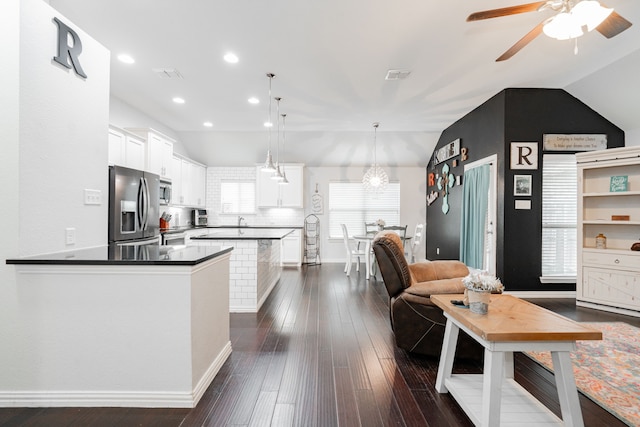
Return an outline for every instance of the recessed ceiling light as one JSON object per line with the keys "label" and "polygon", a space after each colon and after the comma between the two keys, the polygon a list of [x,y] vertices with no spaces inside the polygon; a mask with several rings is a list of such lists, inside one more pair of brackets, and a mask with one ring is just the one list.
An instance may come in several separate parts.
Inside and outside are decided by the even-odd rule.
{"label": "recessed ceiling light", "polygon": [[131,64],[135,63],[135,60],[129,55],[125,54],[121,54],[117,56],[118,60],[126,64]]}
{"label": "recessed ceiling light", "polygon": [[213,127],[213,123],[209,121],[205,121],[203,124],[203,126],[208,127]]}
{"label": "recessed ceiling light", "polygon": [[274,125],[270,122],[265,122],[264,125],[264,127],[271,127]]}
{"label": "recessed ceiling light", "polygon": [[185,102],[186,101],[182,98],[178,97],[174,97],[173,100],[174,103],[180,104],[184,104]]}
{"label": "recessed ceiling light", "polygon": [[252,97],[248,99],[248,102],[251,104],[259,104],[259,99],[255,97]]}
{"label": "recessed ceiling light", "polygon": [[234,54],[230,52],[228,53],[226,53],[223,58],[226,62],[235,64],[236,63],[239,61],[238,57]]}

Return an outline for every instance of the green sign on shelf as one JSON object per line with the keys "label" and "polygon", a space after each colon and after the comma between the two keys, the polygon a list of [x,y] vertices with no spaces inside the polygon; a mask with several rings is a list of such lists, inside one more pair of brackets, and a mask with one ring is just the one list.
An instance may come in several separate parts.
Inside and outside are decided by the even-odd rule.
{"label": "green sign on shelf", "polygon": [[623,192],[628,190],[628,176],[611,176],[610,183],[610,192]]}

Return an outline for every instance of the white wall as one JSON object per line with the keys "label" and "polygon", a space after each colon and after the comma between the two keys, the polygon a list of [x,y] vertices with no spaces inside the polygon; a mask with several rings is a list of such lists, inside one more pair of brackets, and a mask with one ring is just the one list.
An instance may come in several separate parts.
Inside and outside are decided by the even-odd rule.
{"label": "white wall", "polygon": [[0,69],[0,158],[2,162],[0,169],[0,197],[3,214],[3,231],[0,243],[0,341],[1,345],[0,356],[0,389],[4,388],[3,383],[20,359],[21,354],[11,351],[19,345],[19,308],[17,303],[18,295],[14,267],[5,264],[5,259],[17,256],[19,249],[19,235],[17,226],[19,222],[19,182],[18,178],[19,164],[19,68],[20,0],[4,0],[0,5],[0,13],[5,21],[0,27],[0,55],[2,62]]}
{"label": "white wall", "polygon": [[[34,319],[25,315],[24,305],[33,303],[18,285],[14,266],[5,264],[3,260],[25,255],[69,249],[64,243],[64,227],[75,227],[77,231],[77,248],[105,244],[107,239],[107,148],[109,69],[109,52],[80,30],[74,27],[83,42],[82,65],[88,76],[87,81],[76,77],[74,73],[53,63],[52,58],[56,55],[57,25],[51,20],[55,16],[74,28],[72,24],[41,0],[4,0],[0,6],[3,22],[0,28],[2,66],[0,72],[0,156],[2,160],[0,193],[4,229],[0,246],[0,391],[25,389],[25,379],[36,374],[39,368],[28,363],[32,352],[47,336],[33,324],[44,319]],[[83,206],[83,192],[85,188],[102,190],[104,202],[102,206]]]}
{"label": "white wall", "polygon": [[[305,198],[306,214],[311,214],[311,198],[315,191],[317,183],[319,193],[324,197],[324,213],[318,216],[320,220],[321,240],[320,248],[322,262],[344,262],[346,258],[343,239],[329,239],[328,233],[329,215],[329,182],[338,181],[361,182],[362,178],[368,167],[307,167],[305,171]],[[417,223],[424,223],[426,216],[426,169],[421,167],[390,167],[382,163],[381,165],[389,176],[390,181],[397,181],[401,183],[400,218],[400,224],[408,226],[407,234],[412,235]],[[417,252],[420,258],[424,258],[424,241],[421,247]]]}
{"label": "white wall", "polygon": [[625,146],[640,146],[640,86],[637,82],[637,76],[640,71],[640,48],[629,55],[586,77],[567,86],[566,90],[599,113],[604,117],[625,131]]}
{"label": "white wall", "polygon": [[[26,0],[21,2],[20,33],[20,137],[19,189],[20,193],[19,218],[20,247],[18,255],[22,256],[106,244],[108,196],[107,149],[109,78],[109,51],[41,0]],[[88,77],[84,79],[51,60],[57,53],[57,25],[51,20],[56,16],[77,32],[82,42],[81,65]],[[102,190],[103,202],[100,206],[84,206],[84,189]],[[65,231],[67,227],[76,229],[76,245],[65,245]]]}

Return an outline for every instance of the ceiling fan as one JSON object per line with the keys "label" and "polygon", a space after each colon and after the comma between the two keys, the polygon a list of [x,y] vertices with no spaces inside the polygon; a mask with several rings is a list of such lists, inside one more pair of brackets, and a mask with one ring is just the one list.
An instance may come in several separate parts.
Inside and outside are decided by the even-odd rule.
{"label": "ceiling fan", "polygon": [[[592,0],[548,0],[513,6],[476,12],[467,17],[468,22],[529,12],[552,10],[557,12],[555,15],[542,21],[498,58],[496,62],[507,60],[518,52],[542,33],[561,40],[578,37],[583,34],[582,28],[586,26],[589,31],[595,29],[607,38],[612,38],[629,28],[632,24],[613,10],[602,6],[599,2]],[[599,16],[594,22],[589,14],[593,11]]]}

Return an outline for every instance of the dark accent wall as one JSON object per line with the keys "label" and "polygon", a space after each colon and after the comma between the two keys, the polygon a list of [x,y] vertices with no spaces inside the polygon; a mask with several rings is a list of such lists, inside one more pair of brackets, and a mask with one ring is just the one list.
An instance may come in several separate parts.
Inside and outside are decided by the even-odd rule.
{"label": "dark accent wall", "polygon": [[[496,232],[497,244],[497,274],[503,281],[508,289],[514,291],[551,290],[575,290],[575,284],[562,284],[544,285],[540,283],[541,268],[542,210],[542,174],[543,134],[606,134],[608,148],[624,147],[624,132],[579,100],[562,89],[509,88],[500,92],[443,131],[436,146],[435,151],[460,137],[460,147],[468,149],[468,159],[463,163],[458,156],[446,161],[454,175],[463,175],[464,165],[491,155],[497,154],[497,196],[498,200]],[[459,259],[460,221],[462,186],[455,185],[450,191],[448,199],[451,211],[445,215],[442,211],[442,195],[427,208],[426,235],[426,255],[428,259]],[[510,170],[510,142],[538,142],[538,170]],[[515,210],[515,200],[523,197],[513,197],[513,177],[517,174],[532,175],[532,196],[524,198],[531,200],[532,210]],[[431,172],[441,173],[443,163],[433,167],[431,162],[427,168],[427,175]],[[457,167],[452,167],[452,161],[458,159]],[[428,194],[437,188],[427,187]]]}

